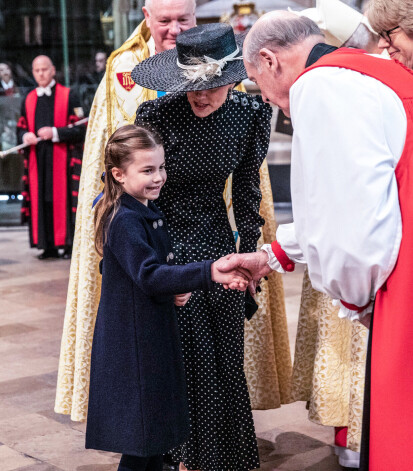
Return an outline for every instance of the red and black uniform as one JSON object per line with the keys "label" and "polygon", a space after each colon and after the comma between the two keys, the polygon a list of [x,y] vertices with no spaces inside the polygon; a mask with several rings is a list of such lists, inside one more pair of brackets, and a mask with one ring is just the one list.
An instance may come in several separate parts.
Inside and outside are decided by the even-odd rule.
{"label": "red and black uniform", "polygon": [[75,220],[81,165],[83,143],[86,130],[85,125],[67,127],[79,120],[74,110],[81,107],[77,96],[68,88],[56,83],[52,88],[52,94],[38,97],[35,89],[31,91],[23,102],[21,116],[17,128],[18,141],[22,144],[24,133],[29,132],[37,133],[40,128],[48,126],[57,128],[59,142],[41,141],[35,146],[30,146],[26,152],[25,165],[23,180],[23,195],[22,218],[23,222],[29,221],[31,246],[46,250],[61,248],[71,248],[73,241]]}

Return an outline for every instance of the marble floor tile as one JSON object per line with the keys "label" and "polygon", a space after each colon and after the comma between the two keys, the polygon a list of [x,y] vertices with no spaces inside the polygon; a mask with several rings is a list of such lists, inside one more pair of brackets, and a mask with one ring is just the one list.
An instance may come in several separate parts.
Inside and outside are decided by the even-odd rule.
{"label": "marble floor tile", "polygon": [[11,446],[17,442],[28,440],[32,438],[41,437],[53,433],[63,432],[67,427],[57,422],[49,419],[39,414],[32,413],[15,418],[15,417],[4,420],[0,420],[0,441],[9,446]]}
{"label": "marble floor tile", "polygon": [[19,358],[12,362],[5,364],[0,363],[0,382],[7,381],[27,376],[32,376],[36,372],[41,374],[57,370],[58,364],[57,358],[45,356],[41,358]]}
{"label": "marble floor tile", "polygon": [[19,407],[27,412],[38,412],[47,409],[53,410],[54,406],[55,396],[55,388],[50,387],[34,391],[26,391],[19,394],[15,394],[7,399],[8,402],[14,406]]}
{"label": "marble floor tile", "polygon": [[62,468],[59,468],[55,466],[45,463],[37,463],[28,466],[23,467],[19,467],[16,471],[63,471]]}
{"label": "marble floor tile", "polygon": [[3,444],[0,448],[0,455],[1,471],[12,471],[17,470],[22,467],[33,466],[38,462],[35,459],[28,457],[23,454],[16,451],[10,448]]}
{"label": "marble floor tile", "polygon": [[18,323],[2,325],[0,325],[0,338],[8,336],[21,334],[31,332],[37,329],[35,327],[31,327],[27,325]]}
{"label": "marble floor tile", "polygon": [[60,468],[66,471],[76,471],[80,465],[115,464],[119,462],[119,458],[116,454],[100,452],[93,450],[85,450],[84,445],[84,433],[71,429],[66,428],[64,431],[31,438],[14,444],[13,448],[19,451],[23,451],[41,461],[47,462]]}
{"label": "marble floor tile", "polygon": [[[48,388],[48,385],[42,379],[43,374],[39,376],[28,376],[11,380],[5,381],[0,381],[0,398],[8,397],[11,398],[17,396],[23,392],[28,392],[32,393],[38,390],[43,390]],[[2,416],[2,411],[0,411],[0,420]]]}

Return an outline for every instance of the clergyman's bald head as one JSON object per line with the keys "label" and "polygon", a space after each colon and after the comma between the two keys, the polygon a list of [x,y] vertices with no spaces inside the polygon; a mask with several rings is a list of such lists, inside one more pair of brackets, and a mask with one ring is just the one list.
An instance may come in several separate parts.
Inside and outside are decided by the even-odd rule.
{"label": "clergyman's bald head", "polygon": [[274,11],[264,15],[254,24],[246,38],[243,49],[244,64],[249,78],[259,86],[264,101],[270,102],[282,109],[287,116],[289,116],[289,92],[292,85],[298,76],[305,68],[309,55],[316,44],[325,42],[321,31],[313,21],[305,17],[300,17],[293,13],[284,11]]}
{"label": "clergyman's bald head", "polygon": [[[169,2],[170,4],[175,3],[175,0],[145,0],[145,8],[150,11],[154,9],[158,9],[164,7],[164,4]],[[196,0],[188,0],[187,4],[188,3],[191,4],[193,8],[194,13],[195,12],[196,6]]]}
{"label": "clergyman's bald head", "polygon": [[33,60],[32,65],[32,70],[33,76],[36,82],[40,87],[44,87],[48,86],[55,76],[56,70],[51,59],[47,56],[43,55],[39,55]]}
{"label": "clergyman's bald head", "polygon": [[32,67],[34,67],[35,64],[41,63],[45,65],[51,66],[55,66],[54,65],[52,61],[49,56],[44,55],[40,55],[36,57],[35,57],[32,63]]}
{"label": "clergyman's bald head", "polygon": [[314,38],[314,44],[324,41],[324,37],[318,26],[311,20],[303,16],[298,16],[294,13],[286,11],[276,10],[263,15],[253,26],[249,32],[245,41],[243,49],[243,56],[246,61],[258,68],[259,56],[259,51],[264,48],[272,50],[279,48],[283,48],[287,49],[294,45],[304,41],[308,38]]}

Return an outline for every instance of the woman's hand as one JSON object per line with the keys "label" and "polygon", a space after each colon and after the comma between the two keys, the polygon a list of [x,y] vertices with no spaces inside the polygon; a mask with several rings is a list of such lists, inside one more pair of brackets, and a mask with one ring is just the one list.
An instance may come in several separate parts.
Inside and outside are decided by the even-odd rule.
{"label": "woman's hand", "polygon": [[184,306],[187,302],[191,296],[192,293],[186,293],[184,294],[175,295],[174,298],[174,304],[177,306]]}

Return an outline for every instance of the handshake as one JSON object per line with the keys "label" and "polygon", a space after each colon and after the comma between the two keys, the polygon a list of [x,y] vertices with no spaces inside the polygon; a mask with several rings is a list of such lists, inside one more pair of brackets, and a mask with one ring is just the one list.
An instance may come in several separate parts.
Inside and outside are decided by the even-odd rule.
{"label": "handshake", "polygon": [[[263,250],[255,253],[239,254],[229,254],[214,262],[211,267],[211,277],[214,282],[223,284],[225,289],[244,291],[248,288],[253,297],[256,291],[256,282],[267,275],[272,271],[268,264],[268,255]],[[186,294],[175,295],[174,301],[176,306],[184,306],[191,296],[191,293],[184,293]]]}
{"label": "handshake", "polygon": [[214,262],[211,267],[211,277],[214,282],[223,284],[226,289],[245,291],[249,286],[251,294],[255,295],[255,282],[269,274],[272,271],[268,264],[268,257],[267,253],[263,251],[243,254],[230,254]]}

